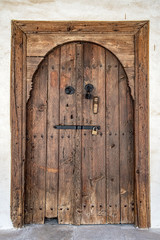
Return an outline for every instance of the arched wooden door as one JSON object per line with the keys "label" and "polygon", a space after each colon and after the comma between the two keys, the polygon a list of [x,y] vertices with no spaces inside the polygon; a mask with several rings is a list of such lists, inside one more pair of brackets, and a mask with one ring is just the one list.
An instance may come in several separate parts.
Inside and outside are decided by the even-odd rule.
{"label": "arched wooden door", "polygon": [[[49,53],[41,63],[33,77],[33,87],[27,105],[27,141],[25,175],[25,223],[43,223],[45,218],[58,218],[59,224],[94,224],[117,223],[134,223],[134,175],[133,122],[133,104],[129,88],[127,84],[127,77],[121,64],[113,54],[104,48],[93,43],[83,42],[73,42],[65,44],[54,49]],[[94,106],[95,97],[98,97],[98,112],[94,113],[95,104]],[[93,88],[92,92],[86,91],[86,84],[92,84]],[[91,129],[95,126],[101,129]]]}

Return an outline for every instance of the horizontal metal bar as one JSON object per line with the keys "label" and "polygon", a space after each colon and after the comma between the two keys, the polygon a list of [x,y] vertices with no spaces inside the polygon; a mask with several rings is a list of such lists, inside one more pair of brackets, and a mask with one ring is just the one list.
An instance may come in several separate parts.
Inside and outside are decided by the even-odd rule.
{"label": "horizontal metal bar", "polygon": [[93,128],[97,128],[95,129],[100,130],[100,126],[93,125],[95,126],[87,125],[89,126],[85,125],[55,125],[54,128],[57,129],[71,129],[78,130],[76,129],[81,130],[81,129],[92,130]]}

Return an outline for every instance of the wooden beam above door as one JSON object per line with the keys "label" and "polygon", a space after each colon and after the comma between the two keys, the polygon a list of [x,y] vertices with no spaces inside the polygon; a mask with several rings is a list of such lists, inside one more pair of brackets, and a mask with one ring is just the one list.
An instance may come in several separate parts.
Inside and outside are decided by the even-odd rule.
{"label": "wooden beam above door", "polygon": [[126,34],[134,34],[140,30],[140,28],[144,26],[148,21],[17,21],[15,20],[14,22],[23,32],[28,33],[51,33],[49,32],[56,33],[63,33],[61,32],[70,33],[100,33],[114,33],[119,34],[117,33]]}

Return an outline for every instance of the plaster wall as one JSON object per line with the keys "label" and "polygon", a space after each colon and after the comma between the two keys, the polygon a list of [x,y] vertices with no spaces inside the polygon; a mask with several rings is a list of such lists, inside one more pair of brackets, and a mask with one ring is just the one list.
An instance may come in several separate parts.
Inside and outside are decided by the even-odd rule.
{"label": "plaster wall", "polygon": [[106,21],[139,20],[150,20],[150,165],[151,169],[150,173],[151,179],[151,224],[152,228],[160,228],[160,146],[160,0],[87,0],[81,0],[77,1],[71,0],[0,0],[0,228],[3,229],[12,228],[12,224],[10,218],[10,164],[11,160],[10,139],[10,53],[11,49],[10,45],[11,37],[11,19],[22,20],[82,20],[86,21],[91,20],[99,21],[102,20]]}

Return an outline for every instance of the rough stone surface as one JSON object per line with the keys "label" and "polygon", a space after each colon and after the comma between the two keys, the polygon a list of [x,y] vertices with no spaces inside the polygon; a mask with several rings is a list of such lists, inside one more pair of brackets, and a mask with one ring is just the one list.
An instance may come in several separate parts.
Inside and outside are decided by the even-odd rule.
{"label": "rough stone surface", "polygon": [[0,239],[7,240],[54,240],[110,240],[160,240],[160,229],[156,229],[142,230],[138,229],[131,225],[92,225],[78,226],[64,225],[60,225],[53,223],[42,225],[31,225],[19,230],[0,230]]}

